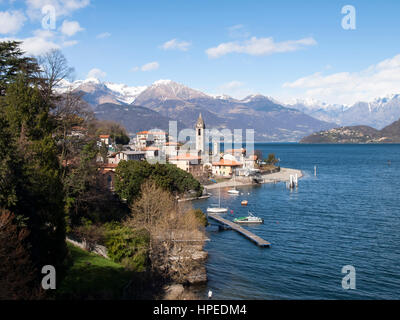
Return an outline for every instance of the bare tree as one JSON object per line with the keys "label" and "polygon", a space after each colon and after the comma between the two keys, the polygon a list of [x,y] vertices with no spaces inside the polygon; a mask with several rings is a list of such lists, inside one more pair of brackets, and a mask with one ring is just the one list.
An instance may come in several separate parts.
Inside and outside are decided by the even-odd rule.
{"label": "bare tree", "polygon": [[198,251],[202,249],[205,237],[204,233],[204,229],[189,205],[179,205],[170,193],[156,186],[154,182],[148,181],[143,184],[141,193],[142,195],[132,206],[132,215],[126,220],[126,225],[136,229],[144,228],[150,233],[150,258],[153,270],[161,274],[178,282],[187,282],[190,274],[198,267],[200,262],[195,256]]}
{"label": "bare tree", "polygon": [[[91,122],[94,121],[94,115],[93,111],[88,104],[84,101],[80,95],[72,91],[69,91],[59,96],[56,107],[50,112],[54,120],[56,128],[55,132],[58,145],[60,149],[59,153],[60,155],[60,164],[67,163],[78,155],[82,146],[86,140],[91,138],[85,135],[88,133],[88,127]],[[82,131],[82,137],[75,137],[71,136],[74,127],[79,127],[77,131]]]}
{"label": "bare tree", "polygon": [[39,78],[42,91],[47,99],[51,99],[55,89],[62,81],[67,79],[71,79],[74,69],[68,66],[67,60],[60,50],[56,49],[53,49],[42,55],[37,58],[38,63],[40,67]]}

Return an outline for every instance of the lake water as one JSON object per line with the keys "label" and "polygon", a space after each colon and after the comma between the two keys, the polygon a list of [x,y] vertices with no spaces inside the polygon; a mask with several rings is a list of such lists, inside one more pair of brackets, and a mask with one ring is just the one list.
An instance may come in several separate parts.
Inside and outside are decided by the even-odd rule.
{"label": "lake water", "polygon": [[[230,219],[246,215],[248,210],[265,219],[265,225],[246,227],[272,244],[271,249],[262,249],[234,231],[217,231],[215,227],[208,227],[208,234],[211,240],[206,246],[209,256],[207,267],[209,281],[203,293],[213,290],[214,299],[400,299],[400,145],[310,145],[288,144],[257,144],[256,149],[263,150],[264,157],[273,152],[281,161],[280,166],[302,170],[305,176],[299,181],[299,188],[295,191],[287,190],[285,184],[241,188],[242,196],[227,195],[227,189],[221,189],[222,205],[234,211],[234,215],[227,215]],[[343,290],[342,285],[342,266],[351,265],[356,268],[356,290]],[[197,202],[193,205],[205,209],[209,205],[218,201],[217,196],[208,200]],[[249,200],[248,209],[240,207],[243,199]],[[314,176],[314,165],[318,166],[318,176]]]}

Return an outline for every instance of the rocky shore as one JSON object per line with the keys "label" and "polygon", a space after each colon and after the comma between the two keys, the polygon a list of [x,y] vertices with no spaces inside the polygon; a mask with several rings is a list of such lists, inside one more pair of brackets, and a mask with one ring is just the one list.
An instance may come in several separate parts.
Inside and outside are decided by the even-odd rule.
{"label": "rocky shore", "polygon": [[[196,292],[196,287],[203,284],[207,283],[207,273],[205,263],[208,257],[208,253],[204,249],[203,245],[196,244],[189,247],[188,261],[190,261],[190,265],[188,265],[188,271],[184,278],[178,283],[172,283],[168,285],[164,286],[163,291],[164,293],[161,299],[164,300],[196,300],[201,299]],[[177,259],[177,255],[171,254],[170,260],[174,263]]]}

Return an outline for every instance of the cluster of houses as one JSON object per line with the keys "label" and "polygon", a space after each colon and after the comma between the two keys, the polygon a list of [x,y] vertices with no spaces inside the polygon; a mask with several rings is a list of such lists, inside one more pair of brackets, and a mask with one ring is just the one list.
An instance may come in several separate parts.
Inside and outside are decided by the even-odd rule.
{"label": "cluster of houses", "polygon": [[113,186],[113,174],[116,168],[121,161],[147,161],[151,163],[159,162],[162,160],[175,165],[179,168],[198,177],[206,175],[209,176],[229,178],[235,175],[249,176],[258,170],[254,169],[258,159],[254,154],[248,155],[245,148],[220,151],[219,143],[214,144],[212,150],[209,151],[205,144],[206,139],[205,134],[206,125],[200,113],[195,129],[196,131],[196,142],[195,146],[187,146],[173,139],[168,133],[161,130],[155,130],[138,132],[129,145],[123,146],[122,151],[115,151],[116,147],[108,135],[101,135],[99,138],[99,144],[105,144],[109,149],[108,158],[103,160],[99,170],[104,176],[105,181],[111,190]]}

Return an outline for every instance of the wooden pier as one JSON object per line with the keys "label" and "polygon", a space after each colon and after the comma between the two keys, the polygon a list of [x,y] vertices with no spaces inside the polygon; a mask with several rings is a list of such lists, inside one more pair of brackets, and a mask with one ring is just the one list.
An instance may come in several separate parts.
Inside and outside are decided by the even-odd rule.
{"label": "wooden pier", "polygon": [[210,214],[209,212],[208,217],[226,226],[228,226],[234,230],[247,238],[259,246],[259,247],[268,248],[272,245],[271,244],[258,236],[243,228],[237,224],[233,222],[223,218],[221,216],[214,214]]}

